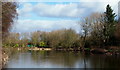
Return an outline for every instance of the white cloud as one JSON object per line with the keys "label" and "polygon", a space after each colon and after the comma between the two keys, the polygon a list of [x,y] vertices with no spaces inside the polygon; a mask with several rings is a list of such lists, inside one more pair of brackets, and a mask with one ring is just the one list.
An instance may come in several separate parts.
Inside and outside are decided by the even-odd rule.
{"label": "white cloud", "polygon": [[78,4],[77,3],[63,4],[56,4],[52,5],[41,3],[39,3],[33,7],[35,12],[36,12],[36,14],[40,15],[38,16],[49,17],[74,17],[72,18],[77,17],[79,17],[78,13],[79,14],[83,14],[84,12],[84,8],[81,8],[79,11],[78,6]]}
{"label": "white cloud", "polygon": [[33,7],[32,9],[33,5],[30,3],[22,3],[24,4],[20,3],[20,5],[23,5],[23,7],[18,9],[17,10],[19,16],[22,17],[30,17],[32,15],[30,14],[33,10]]}
{"label": "white cloud", "polygon": [[[117,8],[118,10],[118,4],[117,6],[118,0],[110,1],[107,0],[106,2],[102,2],[101,0],[98,0],[94,2],[90,2],[91,0],[87,0],[88,2],[73,3],[65,4],[51,4],[53,5],[44,3],[38,3],[34,5],[30,3],[25,3],[23,4],[23,8],[19,9],[18,10],[19,15],[22,17],[32,17],[31,13],[34,13],[32,14],[37,15],[41,17],[56,17],[60,18],[59,17],[61,18],[66,17],[64,18],[68,17],[73,18],[79,17],[83,17],[85,15],[89,14],[93,12],[104,12],[106,8],[106,5],[109,4],[111,5],[115,12],[116,13],[118,13]],[[95,0],[92,0],[93,1]]]}
{"label": "white cloud", "polygon": [[5,1],[10,2],[108,2],[119,1],[117,0],[2,0],[2,2],[7,2]]}
{"label": "white cloud", "polygon": [[15,24],[13,29],[10,31],[15,32],[30,32],[39,30],[44,31],[48,31],[57,30],[65,28],[67,29],[71,28],[76,30],[78,33],[79,27],[77,23],[77,21],[73,20],[58,20],[54,21],[48,20],[20,20],[19,19],[18,24]]}
{"label": "white cloud", "polygon": [[[118,0],[111,0],[111,2],[110,2],[107,0],[106,1],[108,2],[103,2],[100,0],[87,0],[87,2],[85,2],[81,0],[81,2],[79,3],[62,4],[53,4],[39,3],[32,5],[34,4],[29,3],[25,3],[21,4],[24,6],[22,8],[18,9],[18,13],[20,17],[24,18],[25,17],[32,17],[32,18],[34,17],[30,14],[33,13],[35,14],[33,15],[38,15],[38,17],[40,16],[52,18],[51,17],[65,18],[69,17],[74,18],[78,17],[83,18],[89,14],[93,12],[104,12],[106,8],[106,5],[109,4],[111,5],[117,15],[118,10],[117,12],[118,4],[117,6]],[[49,31],[56,30],[64,28],[72,28],[76,30],[78,33],[79,28],[77,24],[76,25],[76,21],[70,20],[60,20],[60,21],[56,19],[57,20],[52,21],[52,20],[45,19],[47,20],[32,20],[34,19],[26,20],[28,19],[22,20],[18,19],[18,24],[14,25],[15,26],[12,30],[12,31],[17,32],[29,32],[39,30],[45,31]],[[95,2],[92,2],[93,1]]]}

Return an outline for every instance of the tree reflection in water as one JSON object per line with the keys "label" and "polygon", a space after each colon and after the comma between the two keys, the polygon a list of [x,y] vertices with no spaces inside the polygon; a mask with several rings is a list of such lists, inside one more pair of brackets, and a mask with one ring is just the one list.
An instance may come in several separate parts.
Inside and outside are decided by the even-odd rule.
{"label": "tree reflection in water", "polygon": [[6,68],[119,68],[120,64],[119,56],[114,56],[98,55],[99,54],[95,55],[86,54],[79,52],[73,52],[57,51],[46,51],[42,50],[44,51],[35,51],[21,52],[17,53],[13,52],[15,53],[11,56],[10,60],[6,66]]}

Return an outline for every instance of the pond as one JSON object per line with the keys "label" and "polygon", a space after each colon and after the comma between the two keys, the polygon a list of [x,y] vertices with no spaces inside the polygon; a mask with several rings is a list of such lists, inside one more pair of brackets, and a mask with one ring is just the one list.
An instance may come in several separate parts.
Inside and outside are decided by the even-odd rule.
{"label": "pond", "polygon": [[96,55],[84,54],[80,52],[72,52],[56,51],[29,51],[25,52],[16,52],[12,54],[10,59],[9,60],[8,64],[6,64],[5,68],[119,68],[120,64],[120,57],[118,56],[114,56],[98,55],[98,54]]}

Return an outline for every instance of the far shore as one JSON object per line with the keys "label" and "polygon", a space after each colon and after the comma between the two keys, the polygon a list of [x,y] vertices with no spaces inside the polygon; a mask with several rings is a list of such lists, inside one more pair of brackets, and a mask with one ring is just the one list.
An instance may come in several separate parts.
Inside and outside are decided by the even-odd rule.
{"label": "far shore", "polygon": [[40,50],[44,50],[48,51],[53,49],[51,48],[40,48],[34,47],[36,48],[31,48],[28,50],[34,50],[35,51]]}
{"label": "far shore", "polygon": [[51,50],[60,51],[78,51],[90,53],[95,54],[101,54],[114,55],[120,55],[120,47],[112,47],[108,49],[102,48],[91,48],[77,49],[72,49],[74,48],[66,49],[65,48],[59,49],[48,48],[44,48],[30,47],[17,47],[15,48],[19,51],[23,50],[24,52],[24,50],[37,51],[43,51],[41,50],[48,51],[53,51]]}

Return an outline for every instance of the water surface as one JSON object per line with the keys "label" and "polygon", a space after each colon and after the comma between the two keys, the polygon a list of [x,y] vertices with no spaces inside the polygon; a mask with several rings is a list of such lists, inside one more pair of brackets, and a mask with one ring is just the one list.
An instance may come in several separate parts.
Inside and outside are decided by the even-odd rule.
{"label": "water surface", "polygon": [[5,67],[6,68],[119,68],[120,64],[120,57],[118,56],[114,56],[98,55],[94,55],[86,54],[84,55],[83,53],[79,52],[66,52],[58,51],[60,52],[56,51],[58,52],[54,51],[29,51],[25,52],[16,52],[12,54],[14,55],[11,55],[11,57],[8,63]]}

